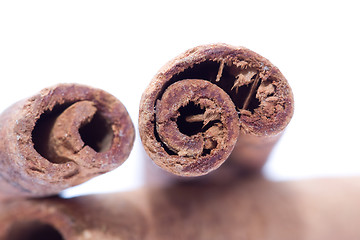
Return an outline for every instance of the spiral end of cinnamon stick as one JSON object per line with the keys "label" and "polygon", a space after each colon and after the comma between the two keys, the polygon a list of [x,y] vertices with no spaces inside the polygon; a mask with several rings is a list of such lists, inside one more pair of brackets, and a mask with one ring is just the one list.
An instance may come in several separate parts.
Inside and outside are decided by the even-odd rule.
{"label": "spiral end of cinnamon stick", "polygon": [[121,102],[111,95],[101,90],[85,86],[73,84],[62,84],[54,87],[42,90],[39,94],[16,104],[3,113],[0,122],[8,124],[8,130],[3,130],[3,134],[9,136],[3,150],[0,146],[1,154],[5,159],[3,168],[8,169],[8,175],[2,174],[0,181],[9,183],[8,191],[4,190],[5,194],[14,195],[44,196],[54,194],[66,188],[85,182],[91,178],[112,170],[121,165],[129,155],[134,141],[134,129],[130,117]]}
{"label": "spiral end of cinnamon stick", "polygon": [[162,144],[162,146],[168,155],[166,161],[156,162],[177,175],[202,175],[214,169],[218,168],[221,164],[230,154],[236,142],[239,131],[239,120],[234,106],[231,100],[227,94],[214,84],[200,80],[191,79],[176,82],[167,88],[162,97],[156,104],[156,136]]}
{"label": "spiral end of cinnamon stick", "polygon": [[[291,119],[293,112],[293,96],[290,86],[280,71],[265,58],[243,47],[235,47],[224,44],[214,44],[196,47],[185,52],[165,65],[154,78],[143,94],[140,106],[139,123],[140,134],[145,150],[155,163],[166,170],[175,174],[185,176],[196,176],[203,175],[219,167],[228,157],[235,146],[241,148],[242,160],[249,166],[261,166],[265,161],[272,147]],[[221,108],[218,101],[205,106],[204,102],[213,101],[212,91],[220,93],[223,97],[226,108]],[[213,136],[208,139],[204,133],[202,126],[212,122],[213,124],[207,131],[211,129]],[[261,154],[254,153],[253,149],[260,149],[264,142],[271,147]],[[228,127],[224,127],[226,121],[234,122]],[[207,89],[200,91],[195,89],[201,89]],[[248,140],[251,135],[251,141]]]}

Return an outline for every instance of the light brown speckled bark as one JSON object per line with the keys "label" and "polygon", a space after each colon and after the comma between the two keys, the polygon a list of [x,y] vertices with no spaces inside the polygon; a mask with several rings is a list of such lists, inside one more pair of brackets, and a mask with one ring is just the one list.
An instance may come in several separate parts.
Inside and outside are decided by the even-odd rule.
{"label": "light brown speckled bark", "polygon": [[0,116],[0,196],[5,197],[28,196],[45,196],[55,194],[64,189],[81,183],[91,178],[114,169],[123,163],[130,153],[134,138],[134,129],[130,117],[121,102],[111,95],[101,90],[85,86],[73,84],[61,84],[56,86],[42,90],[39,94],[21,101],[8,108]]}
{"label": "light brown speckled bark", "polygon": [[242,47],[235,47],[224,44],[215,44],[196,47],[185,52],[168,63],[158,72],[142,95],[139,116],[139,131],[145,150],[156,164],[168,171],[180,176],[197,176],[207,174],[220,166],[232,153],[231,157],[246,169],[259,169],[265,162],[271,150],[292,117],[293,111],[293,97],[291,89],[287,81],[277,68],[266,59],[252,51]]}

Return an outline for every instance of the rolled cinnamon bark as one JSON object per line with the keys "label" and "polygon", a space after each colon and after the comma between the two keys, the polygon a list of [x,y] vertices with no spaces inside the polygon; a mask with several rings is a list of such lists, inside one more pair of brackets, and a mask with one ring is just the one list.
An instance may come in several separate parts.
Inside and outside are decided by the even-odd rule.
{"label": "rolled cinnamon bark", "polygon": [[203,181],[189,184],[185,183],[157,189],[146,189],[134,192],[81,197],[70,199],[50,199],[22,200],[0,203],[0,240],[61,239],[113,239],[166,240],[170,239],[189,240],[216,240],[220,239],[235,240],[243,239],[282,240],[294,239],[305,240],[336,240],[340,239],[359,240],[360,234],[358,223],[360,219],[360,209],[358,205],[360,198],[360,178],[330,179],[319,179],[291,182],[269,182],[258,176],[247,178],[235,178],[228,182],[214,184]]}
{"label": "rolled cinnamon bark", "polygon": [[270,152],[289,122],[293,114],[293,97],[291,89],[287,81],[278,69],[266,59],[252,51],[242,47],[235,47],[224,44],[215,44],[196,47],[185,52],[168,63],[158,72],[144,92],[141,99],[139,117],[139,131],[145,150],[155,163],[164,169],[177,175],[186,176],[197,176],[207,174],[220,166],[230,155],[241,165],[248,169],[259,169],[265,162]]}
{"label": "rolled cinnamon bark", "polygon": [[130,153],[134,139],[134,129],[130,118],[123,104],[113,96],[101,90],[82,85],[70,84],[62,84],[42,90],[36,95],[21,101],[8,108],[0,116],[0,196],[4,197],[25,196],[45,196],[55,194],[64,189],[85,182],[91,178],[114,169],[123,163]]}
{"label": "rolled cinnamon bark", "polygon": [[152,218],[151,225],[154,230],[153,239],[200,239],[208,240],[226,239],[233,240],[242,239],[283,240],[287,239],[310,240],[332,240],[340,239],[357,240],[360,236],[360,229],[358,225],[360,218],[360,209],[357,204],[360,199],[360,178],[356,177],[351,178],[317,179],[283,182],[270,182],[258,176],[252,176],[248,178],[237,178],[219,183],[203,181],[184,183],[171,187],[150,191],[149,196],[149,205]]}
{"label": "rolled cinnamon bark", "polygon": [[95,240],[99,239],[108,240],[116,240],[145,239],[147,223],[142,212],[140,212],[139,208],[124,197],[120,197],[115,195],[86,196],[69,199],[61,199],[56,197],[45,199],[16,200],[14,201],[0,203],[0,240],[85,240]]}

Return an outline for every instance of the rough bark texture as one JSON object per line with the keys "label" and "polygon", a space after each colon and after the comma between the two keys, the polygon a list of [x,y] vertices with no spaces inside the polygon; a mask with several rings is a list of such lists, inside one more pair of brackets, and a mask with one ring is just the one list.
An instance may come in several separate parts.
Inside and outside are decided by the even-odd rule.
{"label": "rough bark texture", "polygon": [[215,44],[196,47],[185,52],[168,63],[158,72],[142,95],[139,117],[139,131],[145,150],[155,163],[168,171],[181,176],[196,176],[203,175],[219,167],[229,156],[234,148],[232,158],[246,168],[251,169],[258,169],[263,165],[271,150],[292,117],[293,111],[293,97],[291,89],[287,81],[277,68],[266,59],[259,55],[243,47],[235,47],[224,44]]}
{"label": "rough bark texture", "polygon": [[123,163],[130,153],[134,138],[134,129],[130,117],[121,102],[111,95],[101,90],[85,86],[72,84],[63,84],[42,90],[39,94],[19,102],[10,107],[0,115],[0,196],[5,197],[28,196],[45,196],[55,194],[64,189],[81,183],[91,178],[114,169]]}
{"label": "rough bark texture", "polygon": [[309,240],[359,240],[360,234],[358,224],[360,220],[360,209],[358,205],[360,198],[360,178],[334,179],[322,179],[291,182],[270,182],[255,176],[248,178],[235,178],[220,182],[201,181],[175,185],[166,188],[150,189],[127,193],[80,197],[71,199],[20,200],[0,203],[0,239],[8,240],[53,239],[81,239],[166,240],[170,239],[189,240],[259,240],[286,240],[290,239]]}

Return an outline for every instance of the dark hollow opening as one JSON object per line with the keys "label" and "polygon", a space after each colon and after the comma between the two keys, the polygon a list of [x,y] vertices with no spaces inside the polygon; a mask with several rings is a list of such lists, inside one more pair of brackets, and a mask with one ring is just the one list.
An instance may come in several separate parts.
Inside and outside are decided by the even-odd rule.
{"label": "dark hollow opening", "polygon": [[206,156],[206,155],[210,154],[212,149],[203,149],[202,156]]}
{"label": "dark hollow opening", "polygon": [[50,158],[48,152],[49,147],[48,147],[51,130],[52,129],[56,119],[65,109],[72,105],[72,103],[67,103],[69,104],[64,104],[55,106],[52,111],[49,110],[44,112],[40,117],[36,123],[34,128],[32,132],[32,141],[34,145],[34,149],[43,157],[51,162],[55,162],[53,163],[60,162]]}
{"label": "dark hollow opening", "polygon": [[[254,109],[258,108],[260,104],[260,102],[256,97],[256,93],[261,83],[261,80],[258,81],[257,86],[255,86],[255,90],[252,94],[251,91],[253,85],[253,82],[247,85],[244,85],[238,88],[239,89],[234,88],[232,89],[235,79],[234,75],[233,77],[225,78],[225,81],[221,81],[217,84],[226,92],[227,92],[233,101],[235,105],[238,109],[244,109],[250,111],[252,114],[254,111]],[[251,94],[248,104],[245,108],[244,106],[246,100],[249,96]],[[228,77],[228,75],[225,71],[224,75]],[[255,80],[256,76],[256,75],[251,79]],[[230,78],[234,80],[234,81],[229,81]]]}
{"label": "dark hollow opening", "polygon": [[[44,112],[40,117],[36,123],[34,128],[32,132],[32,141],[34,145],[34,149],[43,157],[51,162],[55,163],[59,163],[68,161],[68,159],[61,158],[53,159],[48,152],[49,148],[49,140],[51,131],[57,118],[69,107],[74,103],[68,103],[66,104],[58,105],[54,107],[52,111],[49,110]],[[113,132],[110,125],[103,116],[97,112],[89,123],[82,126],[79,130],[80,135],[85,145],[87,145],[94,149],[97,152],[102,152],[108,150],[111,146],[112,141],[113,137]]]}
{"label": "dark hollow opening", "polygon": [[[188,79],[202,79],[207,80],[215,84],[224,90],[230,97],[234,103],[237,109],[243,109],[244,104],[249,94],[252,87],[253,82],[247,85],[243,85],[236,90],[233,86],[236,80],[236,76],[242,71],[242,69],[233,65],[230,66],[226,65],[224,66],[222,74],[220,81],[216,82],[216,78],[220,66],[219,62],[208,60],[197,64],[190,68],[186,69],[182,72],[174,76],[173,77],[164,88],[164,90],[170,85],[177,81]],[[260,101],[256,97],[256,93],[260,85],[262,80],[260,78],[255,89],[255,91],[250,98],[249,105],[244,109],[250,111],[253,113],[255,109],[259,107]],[[255,79],[256,75],[252,78]],[[161,96],[163,92],[159,94]]]}
{"label": "dark hollow opening", "polygon": [[37,221],[32,221],[28,222],[18,222],[13,225],[9,230],[6,239],[9,240],[60,240],[64,240],[64,239],[60,232],[55,228],[49,224],[44,223]]}
{"label": "dark hollow opening", "polygon": [[91,121],[80,128],[79,131],[81,137],[84,143],[93,149],[97,152],[102,152],[106,151],[110,149],[113,137],[113,132],[111,128],[111,126],[103,116],[97,112],[96,112]]}
{"label": "dark hollow opening", "polygon": [[214,61],[205,61],[195,65],[191,68],[187,68],[182,72],[172,78],[172,80],[176,81],[186,79],[202,79],[207,80],[212,82],[215,81],[218,71],[219,67],[219,63]]}
{"label": "dark hollow opening", "polygon": [[250,95],[250,100],[248,106],[247,105],[246,110],[248,110],[253,113],[254,113],[254,110],[259,107],[260,103],[259,99],[255,97],[257,96],[256,95],[257,91],[261,84],[261,83],[260,79],[257,83],[255,90],[255,91],[252,95],[251,97]]}
{"label": "dark hollow opening", "polygon": [[177,124],[180,132],[188,136],[191,136],[201,131],[203,126],[203,121],[195,122],[190,122],[186,121],[186,118],[193,115],[202,114],[205,112],[205,109],[201,109],[199,105],[196,105],[192,102],[191,102],[185,106],[181,107],[178,111],[179,111],[180,115],[177,120]]}

